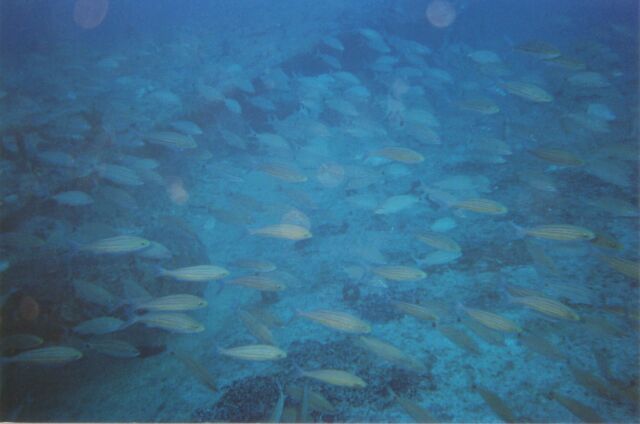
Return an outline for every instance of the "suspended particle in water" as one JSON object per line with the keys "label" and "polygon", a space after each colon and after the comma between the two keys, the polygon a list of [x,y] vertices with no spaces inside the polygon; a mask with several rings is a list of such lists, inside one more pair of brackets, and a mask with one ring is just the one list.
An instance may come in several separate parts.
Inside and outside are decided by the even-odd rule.
{"label": "suspended particle in water", "polygon": [[449,26],[456,20],[456,11],[453,5],[448,0],[434,0],[427,6],[426,15],[427,20],[434,26],[438,28],[444,28]]}
{"label": "suspended particle in water", "polygon": [[75,0],[73,18],[75,23],[83,29],[93,29],[99,26],[106,16],[109,6],[109,0]]}

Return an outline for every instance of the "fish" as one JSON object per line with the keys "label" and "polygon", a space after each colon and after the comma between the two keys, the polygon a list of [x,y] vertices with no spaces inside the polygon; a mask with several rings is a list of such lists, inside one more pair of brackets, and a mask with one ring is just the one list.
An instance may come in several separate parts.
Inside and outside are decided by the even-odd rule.
{"label": "fish", "polygon": [[136,172],[129,168],[123,166],[112,164],[104,163],[97,165],[96,169],[100,177],[108,181],[118,185],[129,186],[135,187],[143,185],[144,183]]}
{"label": "fish", "polygon": [[530,83],[519,81],[509,81],[500,85],[505,91],[524,99],[536,103],[544,103],[551,102],[555,99],[550,93],[538,86]]}
{"label": "fish", "polygon": [[73,327],[73,331],[81,335],[101,335],[111,333],[120,330],[125,322],[115,317],[104,316],[91,319],[83,322]]}
{"label": "fish", "polygon": [[555,400],[568,410],[574,415],[582,421],[588,423],[601,423],[608,422],[608,420],[603,419],[594,409],[572,398],[560,394],[556,392],[551,392],[550,397]]}
{"label": "fish", "polygon": [[[336,414],[336,407],[330,403],[322,394],[309,389],[307,393],[309,408],[324,414]],[[298,386],[292,385],[287,385],[286,392],[291,398],[299,402],[301,402],[304,395],[304,389]]]}
{"label": "fish", "polygon": [[405,397],[398,396],[390,387],[388,389],[397,403],[401,406],[406,413],[410,416],[418,423],[436,423],[441,421],[432,416],[426,409],[422,407],[416,402]]}
{"label": "fish", "polygon": [[528,150],[531,154],[547,162],[557,165],[576,167],[584,166],[584,160],[570,152],[562,149],[551,147],[542,147],[539,148]]}
{"label": "fish", "polygon": [[558,318],[573,321],[580,321],[581,319],[579,315],[571,308],[556,300],[540,296],[526,296],[524,297],[515,297],[511,300],[515,303],[521,304],[529,308],[537,311],[543,314],[554,318]]}
{"label": "fish", "polygon": [[640,262],[618,257],[611,256],[605,255],[600,255],[599,258],[614,270],[632,279],[640,281]]}
{"label": "fish", "polygon": [[418,240],[434,248],[434,249],[451,252],[461,252],[461,247],[456,241],[449,237],[440,233],[432,232],[427,232],[421,234],[417,236]]}
{"label": "fish", "polygon": [[614,237],[609,234],[601,232],[595,232],[595,238],[589,241],[591,244],[600,248],[602,248],[621,251],[625,247],[614,238]]}
{"label": "fish", "polygon": [[259,235],[259,236],[276,238],[299,241],[297,240],[304,240],[312,237],[312,233],[307,229],[298,225],[286,224],[278,224],[249,230],[250,235]]}
{"label": "fish", "polygon": [[227,281],[227,284],[237,285],[246,287],[251,288],[262,291],[280,291],[284,290],[288,287],[282,282],[270,277],[262,275],[250,275],[241,277],[231,280]]}
{"label": "fish", "polygon": [[494,313],[478,309],[461,306],[461,309],[470,317],[485,326],[491,329],[504,332],[522,333],[522,328],[510,320]]}
{"label": "fish", "polygon": [[114,306],[118,303],[118,298],[102,287],[93,283],[81,280],[74,280],[73,285],[76,296],[85,302],[92,303],[110,308]]}
{"label": "fish", "polygon": [[81,191],[67,191],[58,193],[51,198],[61,205],[70,206],[84,206],[92,204],[94,201],[92,197],[86,193]]}
{"label": "fish", "polygon": [[472,99],[464,99],[457,102],[458,107],[464,110],[470,111],[484,115],[491,115],[496,114],[500,112],[500,107],[491,100],[486,98],[474,98]]}
{"label": "fish", "polygon": [[332,385],[350,388],[364,388],[367,386],[366,382],[359,377],[346,371],[334,369],[319,369],[309,371],[301,370],[300,372],[301,376],[310,378]]}
{"label": "fish", "polygon": [[262,344],[255,344],[251,345],[248,345],[225,349],[226,348],[218,348],[218,352],[223,355],[238,359],[250,361],[270,361],[283,359],[287,357],[287,353],[281,349],[272,345]]}
{"label": "fish", "polygon": [[450,325],[444,325],[437,327],[443,335],[453,343],[459,347],[474,354],[479,354],[480,350],[478,346],[472,338],[468,336],[465,332],[454,327]]}
{"label": "fish", "polygon": [[523,43],[519,44],[514,47],[515,50],[529,54],[539,59],[545,60],[549,60],[560,57],[562,53],[555,47],[547,43],[539,41],[528,41]]}
{"label": "fish", "polygon": [[283,181],[293,183],[302,183],[307,181],[308,177],[302,173],[302,172],[290,165],[281,163],[266,163],[259,166],[258,169],[263,172],[267,174],[277,178]]}
{"label": "fish", "polygon": [[613,390],[609,384],[600,378],[586,370],[582,369],[570,364],[569,369],[577,382],[588,390],[604,399],[611,400],[615,400],[617,397],[617,393]]}
{"label": "fish", "polygon": [[359,336],[358,339],[359,344],[372,353],[377,356],[397,366],[420,372],[426,371],[426,367],[422,363],[391,344],[373,337],[363,336]]}
{"label": "fish", "polygon": [[[278,383],[278,387],[279,393],[278,399],[270,416],[268,422],[273,423],[280,423],[282,418],[286,396],[282,389],[281,383]],[[302,421],[305,422],[305,420]]]}
{"label": "fish", "polygon": [[137,255],[146,259],[161,260],[171,259],[173,255],[170,250],[160,243],[151,240],[151,244],[147,248],[137,252]]}
{"label": "fish", "polygon": [[393,305],[395,309],[403,313],[425,321],[436,322],[440,320],[440,311],[437,309],[422,305],[418,305],[401,301],[391,300],[391,304]]}
{"label": "fish", "polygon": [[15,350],[26,350],[35,348],[43,344],[44,340],[40,337],[35,335],[29,334],[11,334],[13,335],[3,336],[0,340],[0,351]]}
{"label": "fish", "polygon": [[371,153],[370,156],[377,157],[382,157],[391,160],[407,164],[415,164],[423,162],[425,158],[423,155],[411,149],[403,147],[392,146],[382,148]]}
{"label": "fish", "polygon": [[172,131],[157,131],[147,134],[145,140],[149,143],[158,145],[176,150],[195,149],[198,145],[191,135]]}
{"label": "fish", "polygon": [[508,213],[508,208],[502,204],[498,202],[487,199],[479,198],[473,198],[455,202],[451,205],[454,207],[471,211],[478,213],[493,215],[503,215]]}
{"label": "fish", "polygon": [[185,353],[180,351],[172,350],[171,354],[181,362],[198,381],[210,391],[213,393],[217,393],[218,389],[216,382],[216,380],[206,367]]}
{"label": "fish", "polygon": [[495,346],[503,346],[505,345],[503,333],[499,332],[488,327],[475,320],[468,317],[464,317],[461,321],[474,334],[486,342]]}
{"label": "fish", "polygon": [[258,272],[268,272],[275,271],[278,267],[273,263],[267,260],[249,259],[240,259],[233,262],[234,266],[246,269],[251,271]]}
{"label": "fish", "polygon": [[522,234],[536,238],[559,241],[589,241],[595,238],[595,233],[588,228],[567,224],[546,224],[529,228],[519,229]]}
{"label": "fish", "polygon": [[490,390],[484,387],[479,385],[475,385],[475,389],[498,417],[507,423],[514,423],[519,422],[518,418],[514,414],[512,410],[506,404],[497,394]]}
{"label": "fish", "polygon": [[175,130],[187,135],[199,135],[204,134],[202,130],[195,122],[184,120],[178,120],[170,123],[170,126]]}
{"label": "fish", "polygon": [[552,343],[541,336],[537,334],[529,332],[522,332],[519,338],[521,344],[529,349],[554,361],[559,361],[561,362],[566,360],[567,356]]}
{"label": "fish", "polygon": [[357,334],[366,334],[371,332],[371,326],[366,322],[358,318],[344,312],[321,309],[307,312],[301,311],[297,311],[297,315],[307,318],[327,327],[348,333]]}
{"label": "fish", "polygon": [[105,355],[117,358],[134,358],[140,356],[140,351],[134,346],[129,343],[119,340],[112,339],[108,340],[93,340],[87,343],[87,346],[91,349],[95,350]]}
{"label": "fish", "polygon": [[568,77],[567,80],[569,84],[579,88],[605,88],[610,86],[611,84],[604,75],[597,72],[589,71],[582,71],[574,74]]}
{"label": "fish", "polygon": [[172,270],[167,270],[160,267],[159,276],[172,278],[179,281],[192,282],[201,282],[218,280],[229,275],[229,271],[219,266],[213,265],[198,265],[194,266],[185,267]]}
{"label": "fish", "polygon": [[411,195],[397,195],[385,199],[382,203],[378,205],[374,211],[375,215],[387,215],[399,212],[408,208],[409,208],[418,202],[418,197]]}
{"label": "fish", "polygon": [[123,328],[138,322],[142,323],[149,327],[162,329],[170,332],[187,334],[203,332],[205,328],[202,324],[198,322],[186,315],[181,313],[151,312],[143,315],[136,316],[131,320],[124,324]]}
{"label": "fish", "polygon": [[394,265],[388,265],[386,266],[381,266],[372,268],[373,273],[388,280],[405,282],[406,281],[418,281],[426,278],[427,274],[423,271],[414,267]]}
{"label": "fish", "polygon": [[61,346],[50,346],[47,347],[24,351],[16,355],[9,357],[0,357],[0,362],[5,363],[13,363],[22,362],[45,365],[54,364],[61,364],[81,359],[83,355],[81,351],[71,347]]}
{"label": "fish", "polygon": [[97,240],[84,245],[79,248],[80,251],[85,251],[97,254],[113,254],[113,255],[137,252],[148,247],[152,243],[148,240],[140,237],[128,235],[119,235],[121,236],[116,236]]}
{"label": "fish", "polygon": [[135,311],[163,311],[167,312],[172,311],[181,311],[194,310],[206,307],[207,305],[207,301],[197,296],[189,294],[173,294],[137,303],[135,306]]}
{"label": "fish", "polygon": [[255,316],[249,312],[244,310],[240,310],[239,315],[240,319],[249,332],[260,342],[264,344],[277,345],[277,344],[271,331],[268,327]]}
{"label": "fish", "polygon": [[305,382],[303,389],[302,399],[300,403],[299,417],[301,422],[309,422],[309,408],[309,385]]}

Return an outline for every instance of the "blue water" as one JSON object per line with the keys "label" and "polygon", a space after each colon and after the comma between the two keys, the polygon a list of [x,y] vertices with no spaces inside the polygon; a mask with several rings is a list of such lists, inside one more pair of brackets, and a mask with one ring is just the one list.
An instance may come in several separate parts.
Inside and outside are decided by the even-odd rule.
{"label": "blue water", "polygon": [[1,420],[6,421],[77,421],[292,422],[529,422],[638,422],[638,305],[640,211],[638,193],[638,4],[633,0],[491,1],[420,0],[322,1],[135,1],[7,0],[0,3],[0,126],[0,196]]}

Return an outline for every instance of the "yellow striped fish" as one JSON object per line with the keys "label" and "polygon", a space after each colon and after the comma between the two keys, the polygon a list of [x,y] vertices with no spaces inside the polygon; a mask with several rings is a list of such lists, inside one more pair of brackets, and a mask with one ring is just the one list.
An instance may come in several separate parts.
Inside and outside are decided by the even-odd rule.
{"label": "yellow striped fish", "polygon": [[616,271],[621,273],[628,277],[636,280],[640,280],[640,264],[639,262],[617,257],[603,255],[599,258]]}
{"label": "yellow striped fish", "polygon": [[302,311],[297,311],[297,315],[310,319],[330,328],[349,333],[360,334],[371,333],[371,326],[358,318],[346,313],[337,311],[325,310],[318,310],[306,312]]}
{"label": "yellow striped fish", "polygon": [[457,103],[459,108],[469,111],[478,113],[484,115],[492,115],[500,112],[499,106],[495,104],[492,100],[485,98],[476,98],[472,99],[466,99],[462,100]]}
{"label": "yellow striped fish", "polygon": [[407,398],[399,396],[390,388],[387,390],[389,390],[396,401],[404,410],[407,414],[413,418],[417,423],[436,423],[441,421],[433,417],[426,409],[422,407],[416,402]]}
{"label": "yellow striped fish", "polygon": [[158,131],[147,134],[146,138],[147,142],[175,149],[192,149],[197,147],[195,140],[189,135],[184,135],[184,134],[172,131]]}
{"label": "yellow striped fish", "polygon": [[595,238],[595,233],[587,228],[566,224],[550,224],[546,225],[542,225],[526,229],[523,229],[524,234],[537,238],[560,241],[588,241]]}
{"label": "yellow striped fish", "polygon": [[493,215],[503,215],[508,212],[508,208],[500,203],[492,200],[480,198],[473,198],[470,199],[454,202],[452,206],[463,209],[472,211],[478,213]]}
{"label": "yellow striped fish", "polygon": [[228,284],[238,285],[262,291],[280,291],[286,289],[286,285],[283,283],[273,278],[261,275],[250,275],[241,277],[228,281]]}
{"label": "yellow striped fish", "polygon": [[512,94],[529,101],[537,103],[550,102],[554,100],[554,97],[549,93],[540,87],[530,83],[518,81],[511,81],[501,84],[501,87],[506,91]]}
{"label": "yellow striped fish", "polygon": [[419,371],[425,371],[426,367],[416,359],[391,344],[372,337],[360,336],[358,339],[361,345],[375,355],[397,366]]}
{"label": "yellow striped fish", "polygon": [[127,235],[122,235],[118,236],[105,238],[83,245],[80,249],[82,251],[86,251],[97,254],[120,254],[136,252],[149,247],[151,243],[150,241],[140,237]]}
{"label": "yellow striped fish", "polygon": [[371,153],[371,156],[378,157],[383,157],[387,159],[403,163],[409,164],[413,164],[420,163],[424,161],[424,156],[421,154],[409,148],[392,146],[390,147],[386,147],[375,151]]}
{"label": "yellow striped fish", "polygon": [[268,164],[263,164],[258,167],[259,170],[267,174],[286,182],[296,183],[300,183],[305,182],[308,180],[307,176],[303,174],[297,169],[292,166],[287,164],[275,163],[266,163]]}
{"label": "yellow striped fish", "polygon": [[395,308],[397,310],[403,313],[425,321],[431,321],[436,322],[440,319],[440,315],[438,310],[420,305],[418,305],[400,301],[392,300],[391,303]]}
{"label": "yellow striped fish", "polygon": [[43,348],[35,349],[26,351],[10,357],[1,357],[0,362],[10,363],[21,362],[46,365],[49,364],[60,364],[77,360],[83,357],[83,353],[71,347],[61,346],[51,346]]}
{"label": "yellow striped fish", "polygon": [[[334,406],[321,394],[308,389],[308,404],[309,408],[326,414],[335,414],[336,410]],[[291,385],[287,385],[286,389],[286,393],[293,399],[301,403],[303,396],[303,388],[297,386]]]}
{"label": "yellow striped fish", "polygon": [[462,310],[467,313],[470,317],[486,327],[503,332],[510,332],[521,333],[523,329],[510,320],[494,313],[478,309],[461,306]]}
{"label": "yellow striped fish", "polygon": [[561,51],[555,47],[551,45],[541,41],[537,41],[529,41],[515,46],[514,49],[531,55],[539,59],[545,60],[549,60],[561,56]]}
{"label": "yellow striped fish", "polygon": [[240,319],[249,332],[259,341],[264,344],[276,345],[273,334],[268,327],[248,311],[240,310],[239,313]]}
{"label": "yellow striped fish", "polygon": [[242,268],[252,271],[257,272],[270,272],[276,270],[277,266],[273,263],[269,261],[265,260],[249,259],[241,259],[234,262],[233,265]]}
{"label": "yellow striped fish", "polygon": [[301,376],[308,377],[332,385],[351,388],[363,388],[367,386],[366,382],[359,377],[345,371],[333,369],[321,369],[309,371],[301,370]]}
{"label": "yellow striped fish", "polygon": [[88,347],[105,355],[118,358],[133,358],[140,355],[140,351],[135,346],[123,341],[112,339],[114,340],[96,340],[86,343]]}
{"label": "yellow striped fish", "polygon": [[248,345],[225,349],[219,347],[218,352],[223,355],[238,359],[250,361],[266,361],[279,360],[287,357],[287,353],[281,349],[272,345],[262,344],[254,344],[252,345]]}
{"label": "yellow striped fish", "polygon": [[461,252],[461,247],[456,241],[449,237],[440,233],[432,232],[428,232],[417,236],[418,239],[424,243],[436,249],[445,251],[454,252]]}
{"label": "yellow striped fish", "polygon": [[572,398],[553,392],[552,391],[551,396],[554,399],[578,418],[582,421],[588,423],[603,423],[608,421],[599,416],[599,414],[592,408]]}
{"label": "yellow striped fish", "polygon": [[572,153],[561,149],[548,147],[536,148],[538,149],[529,150],[529,152],[540,159],[553,164],[567,166],[576,166],[574,167],[582,166],[585,162],[580,158]]}
{"label": "yellow striped fish", "polygon": [[372,271],[377,275],[386,279],[394,281],[417,281],[426,278],[427,274],[418,268],[406,266],[392,265],[387,266],[382,266],[373,268]]}
{"label": "yellow striped fish", "polygon": [[277,224],[260,228],[249,230],[250,234],[253,235],[291,240],[304,240],[312,237],[312,233],[307,229],[298,225],[286,224]]}
{"label": "yellow striped fish", "polygon": [[207,301],[197,296],[189,294],[175,294],[144,301],[135,305],[135,309],[139,311],[141,310],[152,311],[182,311],[199,309],[207,306]]}
{"label": "yellow striped fish", "polygon": [[226,277],[229,273],[229,271],[221,267],[214,265],[199,265],[195,266],[185,267],[172,270],[168,270],[160,268],[160,276],[170,277],[179,281],[198,282],[211,281]]}
{"label": "yellow striped fish", "polygon": [[142,323],[149,327],[162,329],[171,332],[188,334],[201,332],[205,329],[203,325],[188,316],[184,314],[178,313],[151,312],[146,314],[135,317],[128,325],[138,322]]}
{"label": "yellow striped fish", "polygon": [[540,296],[528,296],[524,297],[517,297],[513,298],[513,302],[521,304],[548,316],[574,321],[580,321],[579,315],[571,308],[558,301]]}

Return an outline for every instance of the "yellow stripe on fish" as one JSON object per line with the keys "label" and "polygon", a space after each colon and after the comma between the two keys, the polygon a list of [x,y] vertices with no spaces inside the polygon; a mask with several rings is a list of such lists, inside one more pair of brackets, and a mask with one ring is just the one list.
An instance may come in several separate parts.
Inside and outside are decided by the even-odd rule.
{"label": "yellow stripe on fish", "polygon": [[273,278],[261,275],[252,275],[250,276],[245,276],[241,277],[228,281],[228,284],[238,285],[262,291],[280,291],[286,289],[286,285],[283,283]]}
{"label": "yellow stripe on fish", "polygon": [[150,241],[140,237],[127,235],[121,235],[119,236],[105,238],[86,244],[80,248],[80,250],[98,254],[119,254],[135,252],[147,248],[151,243]]}
{"label": "yellow stripe on fish", "polygon": [[387,159],[403,163],[410,164],[414,164],[419,163],[424,161],[424,156],[421,154],[411,149],[403,147],[398,147],[393,146],[389,147],[386,147],[375,151],[371,153],[371,156],[379,157],[383,157]]}
{"label": "yellow stripe on fish", "polygon": [[461,308],[473,319],[485,326],[494,330],[505,332],[510,332],[521,333],[523,329],[510,320],[494,313],[478,309],[466,307]]}
{"label": "yellow stripe on fish", "polygon": [[371,332],[371,326],[366,322],[358,318],[346,313],[338,311],[324,310],[321,309],[307,312],[301,311],[297,311],[298,315],[315,321],[324,326],[344,332],[358,334],[365,334]]}
{"label": "yellow stripe on fish", "polygon": [[297,183],[306,182],[308,179],[308,177],[292,166],[287,164],[273,163],[266,163],[268,164],[263,164],[258,167],[259,170],[270,175],[279,179],[286,182]]}
{"label": "yellow stripe on fish", "polygon": [[139,303],[135,307],[136,310],[156,311],[182,311],[199,309],[207,306],[207,301],[197,296],[189,294],[176,294],[161,297]]}
{"label": "yellow stripe on fish", "polygon": [[298,225],[284,224],[277,224],[260,228],[249,230],[250,234],[253,235],[291,240],[304,240],[312,237],[312,233],[307,229]]}
{"label": "yellow stripe on fish", "polygon": [[587,228],[566,224],[550,224],[546,225],[542,225],[523,230],[525,234],[537,238],[560,241],[578,241],[582,240],[587,241],[591,240],[595,237],[595,233]]}
{"label": "yellow stripe on fish", "polygon": [[390,265],[388,266],[381,266],[373,268],[372,271],[377,275],[386,279],[394,281],[417,281],[426,278],[427,274],[421,270],[414,267],[394,265]]}
{"label": "yellow stripe on fish", "polygon": [[513,298],[513,302],[521,304],[548,316],[567,320],[580,321],[580,317],[574,310],[560,302],[553,299],[547,298],[540,296],[528,296],[524,297],[517,297]]}
{"label": "yellow stripe on fish", "polygon": [[445,251],[454,252],[461,252],[461,247],[457,242],[451,238],[445,235],[439,233],[431,232],[421,234],[416,237],[424,243],[436,249]]}
{"label": "yellow stripe on fish", "polygon": [[529,101],[537,103],[551,102],[555,99],[550,93],[538,86],[530,83],[518,81],[509,81],[500,85],[506,91],[512,94]]}
{"label": "yellow stripe on fish", "polygon": [[282,359],[287,357],[286,352],[279,348],[271,345],[261,344],[256,344],[252,345],[248,345],[225,349],[220,347],[218,350],[220,354],[237,359],[251,361],[269,361]]}
{"label": "yellow stripe on fish", "polygon": [[170,270],[161,269],[159,275],[169,277],[179,281],[194,282],[198,282],[211,281],[226,277],[229,273],[229,271],[221,267],[214,265],[198,265],[194,266],[186,267]]}
{"label": "yellow stripe on fish", "polygon": [[462,209],[469,210],[478,213],[494,215],[503,215],[508,212],[508,208],[502,204],[498,202],[487,199],[479,198],[473,198],[460,201],[456,201],[452,206]]}
{"label": "yellow stripe on fish", "polygon": [[557,165],[570,166],[581,166],[585,163],[581,158],[570,152],[561,149],[548,147],[544,147],[531,150],[530,149],[530,153],[539,158],[547,162],[552,163]]}
{"label": "yellow stripe on fish", "polygon": [[366,382],[359,377],[345,371],[333,369],[318,369],[320,370],[305,371],[301,371],[302,376],[311,378],[332,385],[351,388],[363,388],[367,386]]}

